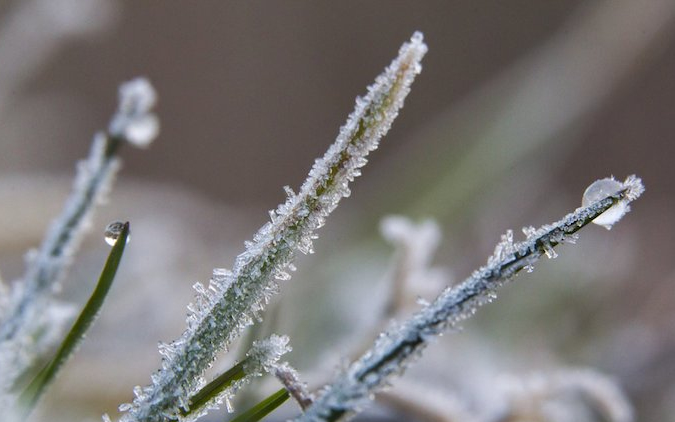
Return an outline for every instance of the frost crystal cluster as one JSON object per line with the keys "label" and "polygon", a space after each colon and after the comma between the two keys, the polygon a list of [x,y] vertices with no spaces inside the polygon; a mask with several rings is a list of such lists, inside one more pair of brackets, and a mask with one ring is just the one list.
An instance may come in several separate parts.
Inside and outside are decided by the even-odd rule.
{"label": "frost crystal cluster", "polygon": [[361,408],[369,401],[371,395],[387,383],[388,378],[403,371],[411,359],[420,354],[429,341],[447,328],[473,315],[478,307],[493,300],[498,287],[511,280],[522,269],[531,269],[534,263],[544,255],[554,257],[553,247],[561,243],[576,239],[576,232],[618,203],[628,203],[638,198],[644,190],[641,180],[634,176],[629,176],[619,189],[568,215],[556,222],[537,229],[526,228],[527,239],[516,243],[510,230],[502,238],[486,265],[477,270],[461,284],[443,291],[434,302],[423,308],[408,320],[393,327],[379,337],[372,348],[356,361],[332,383],[326,387],[315,401],[297,421],[317,421],[336,420]]}
{"label": "frost crystal cluster", "polygon": [[[276,335],[253,343],[242,360],[207,384],[203,376],[220,352],[227,349],[243,330],[261,318],[264,307],[279,288],[278,281],[290,279],[296,253],[312,253],[315,234],[342,198],[350,196],[350,185],[396,117],[420,68],[427,49],[421,33],[416,32],[362,98],[357,98],[355,108],[324,156],[316,160],[297,194],[285,186],[286,201],[270,212],[270,221],[260,228],[235,261],[232,269],[215,268],[207,285],[195,283],[195,300],[189,304],[186,330],[172,343],[160,343],[161,368],[152,375],[150,386],[133,388],[134,402],[121,405],[121,422],[193,422],[224,403],[231,413],[231,400],[241,387],[265,373],[273,373],[284,387],[241,416],[263,415],[292,396],[304,411],[295,421],[333,421],[346,418],[362,409],[391,376],[402,373],[410,362],[442,331],[471,316],[478,307],[495,299],[497,288],[510,281],[523,269],[530,273],[540,257],[556,258],[555,247],[561,243],[576,243],[577,231],[591,222],[610,228],[630,209],[629,204],[645,191],[640,179],[630,175],[623,183],[609,177],[592,183],[583,194],[582,206],[558,221],[538,228],[523,227],[524,241],[516,241],[510,229],[503,235],[485,264],[457,286],[444,289],[432,303],[426,302],[411,318],[393,325],[378,337],[373,346],[316,395],[310,393],[296,371],[287,362],[279,363],[280,357],[291,350],[288,337]],[[54,298],[95,207],[104,198],[119,166],[117,153],[123,142],[146,148],[159,133],[159,122],[153,111],[157,98],[153,85],[139,77],[119,87],[119,104],[106,133],[96,134],[89,157],[79,163],[74,188],[61,215],[53,222],[41,246],[27,255],[25,275],[8,290],[0,281],[0,403],[4,420],[23,421],[56,371],[50,363],[27,383],[32,371],[59,339],[61,330],[72,315],[72,308]],[[385,313],[389,319],[405,306],[406,293],[417,292],[428,281],[445,280],[445,275],[428,265],[440,239],[440,229],[430,220],[417,225],[404,217],[392,216],[382,221],[382,235],[397,247],[397,259],[393,277],[394,292]],[[574,392],[593,404],[610,421],[631,422],[631,409],[612,383],[595,374],[567,372],[555,377],[532,377],[509,391],[515,403],[534,396],[537,406],[556,401],[560,395]],[[103,238],[114,247],[97,288],[52,362],[63,363],[84,333],[77,325],[89,327],[106,293],[96,293],[109,287],[122,254],[124,237],[128,240],[128,223],[114,222],[107,226]],[[517,412],[517,405],[506,410]]]}
{"label": "frost crystal cluster", "polygon": [[[285,336],[273,335],[264,340],[255,341],[247,353],[243,365],[244,376],[234,382],[218,394],[196,408],[191,408],[187,414],[178,418],[183,422],[193,421],[207,414],[209,410],[218,409],[224,401],[229,412],[233,411],[231,400],[239,389],[250,382],[254,378],[273,371],[282,355],[291,351],[291,347],[288,345],[289,339]],[[138,393],[142,395],[142,390],[137,389]]]}
{"label": "frost crystal cluster", "polygon": [[170,344],[160,346],[163,360],[161,369],[152,376],[152,382],[134,401],[122,418],[123,422],[140,421],[158,421],[177,416],[180,407],[188,406],[189,397],[195,394],[203,383],[202,374],[212,363],[217,352],[229,346],[242,330],[253,323],[269,299],[278,289],[276,281],[290,278],[287,270],[293,270],[292,262],[296,251],[311,253],[315,231],[323,225],[326,218],[336,207],[340,199],[350,195],[348,184],[360,174],[360,168],[367,164],[366,155],[377,147],[380,139],[388,130],[403,103],[412,82],[421,69],[420,62],[427,50],[421,33],[415,33],[409,42],[402,46],[397,57],[368,89],[366,97],[356,99],[356,107],[341,130],[336,140],[321,159],[317,159],[308,176],[296,195],[290,188],[285,188],[288,196],[285,202],[269,213],[272,220],[260,228],[251,241],[245,243],[246,250],[238,256],[231,271],[221,271],[211,279],[208,287],[196,284],[197,298],[189,307],[188,327],[181,337]]}
{"label": "frost crystal cluster", "polygon": [[[19,378],[46,352],[60,339],[64,324],[73,316],[74,310],[70,305],[60,302],[53,297],[58,290],[83,234],[89,226],[95,206],[103,202],[119,167],[117,152],[121,143],[129,141],[124,133],[97,133],[94,138],[88,158],[78,163],[77,172],[72,191],[60,216],[52,222],[39,249],[31,250],[26,256],[26,269],[23,278],[13,283],[11,291],[0,293],[9,295],[0,301],[8,303],[0,316],[0,390],[0,405],[14,394],[10,391]],[[153,95],[152,100],[144,105],[147,112],[155,103],[154,89],[145,81],[145,92]],[[126,98],[121,96],[120,110],[129,108]]]}
{"label": "frost crystal cluster", "polygon": [[154,89],[147,79],[143,78],[137,78],[123,84],[119,90],[119,105],[118,110],[112,119],[109,125],[109,131],[112,136],[124,139],[138,147],[147,147],[157,136],[159,132],[159,121],[156,115],[151,112],[156,103],[157,97],[156,93]]}

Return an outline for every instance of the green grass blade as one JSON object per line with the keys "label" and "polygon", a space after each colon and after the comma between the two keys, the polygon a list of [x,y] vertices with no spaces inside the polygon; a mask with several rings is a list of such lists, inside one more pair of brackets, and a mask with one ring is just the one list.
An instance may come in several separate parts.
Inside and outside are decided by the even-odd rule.
{"label": "green grass blade", "polygon": [[183,416],[198,410],[224,390],[230,387],[232,383],[245,377],[246,373],[244,370],[245,360],[244,360],[217,377],[198,392],[190,399],[190,410],[188,411],[182,408],[181,412]]}
{"label": "green grass blade", "polygon": [[284,388],[282,388],[257,404],[253,407],[240,414],[231,420],[230,422],[257,422],[277,408],[289,398],[289,392]]}
{"label": "green grass blade", "polygon": [[71,355],[95,320],[111,286],[123,254],[129,233],[129,223],[127,222],[111,250],[93,293],[52,360],[39,372],[19,397],[20,411],[27,415],[32,409],[48,385],[54,378],[65,362]]}

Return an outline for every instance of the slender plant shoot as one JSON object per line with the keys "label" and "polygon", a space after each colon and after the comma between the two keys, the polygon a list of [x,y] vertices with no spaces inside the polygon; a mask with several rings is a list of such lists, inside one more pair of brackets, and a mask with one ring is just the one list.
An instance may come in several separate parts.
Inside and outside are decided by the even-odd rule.
{"label": "slender plant shoot", "polygon": [[291,350],[288,337],[284,336],[273,335],[266,339],[253,342],[252,346],[248,351],[244,360],[206,386],[190,400],[190,408],[184,409],[179,418],[183,422],[194,421],[207,414],[209,410],[218,409],[221,404],[225,402],[228,412],[233,412],[231,400],[239,389],[256,377],[260,377],[265,373],[274,371],[281,356]]}
{"label": "slender plant shoot", "polygon": [[123,406],[123,422],[156,422],[180,416],[180,409],[189,407],[189,400],[205,383],[202,376],[220,350],[226,349],[237,336],[257,318],[271,296],[279,290],[276,280],[288,280],[290,276],[287,270],[293,270],[292,262],[297,251],[311,253],[315,231],[323,225],[327,216],[335,209],[341,198],[350,195],[348,184],[360,174],[360,168],[367,164],[366,155],[377,147],[381,138],[388,130],[401,107],[415,77],[421,70],[420,62],[427,50],[421,33],[417,33],[399,49],[399,55],[369,89],[365,97],[356,99],[356,108],[340,131],[336,141],[321,158],[316,161],[297,195],[286,186],[287,201],[270,213],[271,221],[258,230],[252,241],[245,243],[246,250],[236,258],[232,271],[216,270],[208,288],[198,283],[195,287],[197,294],[195,302],[188,307],[191,313],[187,321],[187,328],[181,337],[170,344],[161,345],[160,351],[163,356],[161,369],[152,376],[152,385],[135,389],[136,396],[132,404]]}
{"label": "slender plant shoot", "polygon": [[496,298],[496,290],[514,277],[521,270],[532,271],[534,264],[544,255],[550,258],[557,256],[553,248],[560,243],[575,243],[577,236],[576,232],[617,205],[624,206],[638,198],[644,190],[641,180],[634,176],[630,176],[606,196],[586,206],[579,208],[556,222],[537,229],[530,227],[522,229],[527,239],[514,244],[513,233],[510,229],[502,238],[486,265],[477,270],[463,282],[442,292],[433,303],[426,306],[406,321],[393,327],[378,338],[373,347],[330,384],[325,387],[313,404],[295,420],[305,422],[334,421],[349,417],[368,403],[372,394],[382,387],[391,376],[402,373],[412,358],[419,356],[430,340],[446,329],[473,315],[479,306],[490,302]]}
{"label": "slender plant shoot", "polygon": [[19,404],[25,417],[30,412],[46,388],[80,343],[98,315],[113,282],[126,245],[129,233],[129,225],[127,221],[122,227],[112,248],[99,278],[96,288],[54,357],[37,375],[19,397]]}
{"label": "slender plant shoot", "polygon": [[230,422],[255,422],[259,421],[284,403],[290,396],[289,392],[284,388],[277,391],[253,407],[245,411],[233,418]]}
{"label": "slender plant shoot", "polygon": [[139,146],[147,146],[158,133],[158,120],[151,111],[156,101],[155,91],[146,79],[138,78],[121,85],[119,92],[119,103],[117,112],[112,117],[109,131],[95,134],[89,157],[78,164],[73,189],[60,216],[53,221],[39,249],[29,251],[26,258],[26,270],[22,279],[14,283],[8,301],[10,305],[0,317],[0,405],[5,401],[10,402],[17,382],[46,351],[59,341],[60,329],[74,313],[68,305],[68,312],[64,314],[65,305],[53,297],[59,286],[79,245],[83,234],[89,226],[96,205],[104,202],[119,167],[118,152],[121,145],[126,142]]}

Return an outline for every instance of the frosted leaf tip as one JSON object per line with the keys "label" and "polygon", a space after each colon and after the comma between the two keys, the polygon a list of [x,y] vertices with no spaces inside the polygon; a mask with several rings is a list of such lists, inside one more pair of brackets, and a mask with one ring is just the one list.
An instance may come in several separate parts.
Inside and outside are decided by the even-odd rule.
{"label": "frosted leaf tip", "polygon": [[416,43],[423,43],[424,39],[424,36],[422,32],[420,31],[415,31],[412,36],[411,38],[411,42]]}
{"label": "frosted leaf tip", "polygon": [[146,148],[159,134],[159,121],[157,117],[152,111],[157,101],[157,93],[147,78],[139,77],[122,84],[119,89],[118,109],[109,126],[109,131],[112,136],[120,137],[137,147]]}
{"label": "frosted leaf tip", "polygon": [[645,189],[641,179],[635,175],[629,175],[623,183],[623,188],[627,190],[625,196],[628,201],[633,201],[639,197],[644,193]]}

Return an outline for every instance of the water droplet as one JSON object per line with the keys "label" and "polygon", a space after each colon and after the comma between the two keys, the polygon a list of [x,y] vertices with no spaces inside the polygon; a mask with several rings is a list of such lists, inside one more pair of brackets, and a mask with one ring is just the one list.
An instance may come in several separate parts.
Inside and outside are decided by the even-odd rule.
{"label": "water droplet", "polygon": [[[125,223],[120,221],[115,221],[108,224],[104,232],[104,238],[105,242],[111,246],[115,244],[121,233],[124,227]],[[127,235],[126,243],[130,242],[130,235]]]}
{"label": "water droplet", "polygon": [[148,147],[159,134],[159,119],[153,114],[148,114],[129,119],[123,133],[126,140],[136,146],[144,148]]}
{"label": "water droplet", "polygon": [[[598,201],[615,194],[624,188],[623,184],[613,178],[606,178],[597,180],[587,187],[582,198],[582,206],[586,207]],[[612,225],[618,221],[628,210],[626,201],[620,201],[592,221],[599,225],[611,230]]]}

